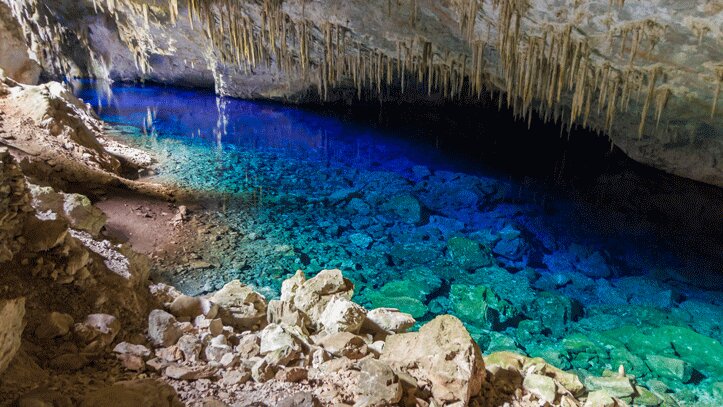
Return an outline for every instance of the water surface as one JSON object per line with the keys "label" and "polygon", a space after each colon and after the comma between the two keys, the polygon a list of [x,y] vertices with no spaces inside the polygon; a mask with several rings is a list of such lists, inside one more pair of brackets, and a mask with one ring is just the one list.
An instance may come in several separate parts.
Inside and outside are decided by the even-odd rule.
{"label": "water surface", "polygon": [[[163,277],[192,295],[214,291],[231,279],[239,279],[272,297],[277,294],[282,280],[300,268],[310,276],[324,268],[338,268],[356,284],[355,300],[368,308],[387,306],[399,308],[424,322],[439,314],[453,313],[462,319],[485,353],[508,349],[543,358],[563,369],[574,369],[583,376],[617,370],[621,364],[662,401],[690,405],[723,404],[722,302],[717,259],[703,259],[666,247],[652,220],[627,219],[616,207],[604,211],[553,194],[541,199],[541,192],[499,172],[495,174],[463,154],[437,149],[435,144],[400,131],[392,132],[308,110],[274,104],[219,98],[208,92],[150,86],[117,86],[105,93],[92,86],[79,86],[76,93],[91,104],[125,142],[151,150],[161,158],[156,179],[226,197],[226,204],[218,217],[230,234],[201,256],[215,267],[196,271],[198,278]],[[702,287],[684,282],[702,278],[710,281]],[[619,227],[643,224],[647,227]]]}

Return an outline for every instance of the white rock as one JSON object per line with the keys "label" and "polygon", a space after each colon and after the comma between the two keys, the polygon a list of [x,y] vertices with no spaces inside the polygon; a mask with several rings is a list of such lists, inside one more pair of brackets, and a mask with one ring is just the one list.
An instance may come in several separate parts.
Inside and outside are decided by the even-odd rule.
{"label": "white rock", "polygon": [[218,311],[218,306],[207,299],[203,298],[180,295],[173,300],[169,307],[170,312],[177,317],[188,317],[192,319],[202,315],[209,319],[214,319]]}
{"label": "white rock", "polygon": [[304,282],[297,288],[292,300],[294,306],[308,317],[311,323],[311,328],[318,328],[320,324],[319,320],[322,313],[331,299],[335,297],[340,297],[348,300],[352,299],[354,287],[350,280],[343,278],[341,271],[337,269],[332,270],[323,270],[314,277]]}
{"label": "white rock", "polygon": [[320,316],[319,321],[324,330],[330,333],[347,332],[358,333],[366,316],[366,310],[362,307],[342,297],[334,296],[328,303],[326,307]]}
{"label": "white rock", "polygon": [[479,347],[470,336],[460,320],[450,315],[439,316],[420,328],[419,332],[391,335],[387,337],[385,347],[379,360],[388,364],[396,371],[406,372],[421,383],[428,383],[428,388],[435,402],[441,405],[456,403],[468,403],[471,398],[479,394],[485,375],[484,363]]}
{"label": "white rock", "polygon": [[228,325],[238,329],[257,329],[265,325],[266,321],[266,302],[263,296],[255,292],[249,287],[240,283],[238,280],[233,280],[225,285],[222,289],[217,292],[209,299],[220,307],[218,314],[225,325]]}
{"label": "white rock", "polygon": [[378,308],[367,312],[363,326],[364,330],[374,333],[382,333],[389,334],[406,332],[406,330],[413,326],[416,322],[412,315],[405,313],[393,308]]}
{"label": "white rock", "polygon": [[149,314],[148,334],[154,345],[165,347],[174,345],[182,335],[182,330],[176,325],[178,324],[174,316],[164,311],[156,309]]}

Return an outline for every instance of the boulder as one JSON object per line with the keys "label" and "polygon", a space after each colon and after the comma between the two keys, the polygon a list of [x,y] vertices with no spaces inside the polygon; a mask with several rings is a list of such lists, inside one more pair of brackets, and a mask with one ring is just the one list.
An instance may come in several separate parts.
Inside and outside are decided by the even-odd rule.
{"label": "boulder", "polygon": [[136,407],[140,406],[155,407],[182,407],[183,405],[174,389],[169,385],[153,379],[141,379],[143,380],[123,381],[107,386],[92,392],[86,396],[81,404],[81,407],[111,406],[124,407]]}
{"label": "boulder", "polygon": [[337,357],[345,357],[351,359],[360,359],[368,354],[368,349],[366,343],[363,338],[348,332],[341,332],[339,333],[329,335],[317,340],[317,344],[321,346],[324,350]]}
{"label": "boulder", "polygon": [[294,306],[308,317],[312,328],[319,328],[321,315],[332,298],[342,298],[348,300],[353,296],[354,286],[350,280],[344,278],[340,270],[335,269],[333,270],[322,270],[314,277],[301,283],[295,290],[292,302]]}
{"label": "boulder", "polygon": [[148,335],[155,346],[167,347],[174,345],[182,335],[182,331],[178,326],[177,320],[170,314],[162,310],[155,309],[149,315]]}
{"label": "boulder", "polygon": [[366,315],[366,310],[362,307],[347,299],[334,296],[328,303],[326,307],[319,317],[319,322],[325,331],[331,333],[346,332],[357,333],[361,327]]}
{"label": "boulder", "polygon": [[195,363],[199,360],[199,356],[203,348],[201,341],[196,335],[192,334],[185,334],[178,339],[177,345],[183,355],[184,360],[191,363]]}
{"label": "boulder", "polygon": [[457,403],[467,404],[471,398],[479,394],[485,377],[484,362],[479,348],[469,334],[460,320],[450,314],[437,317],[420,328],[419,332],[392,335],[388,337],[380,360],[386,363],[395,370],[406,373],[425,384],[426,390],[430,391],[435,402],[442,405]]}
{"label": "boulder", "polygon": [[206,347],[204,352],[207,361],[220,363],[224,357],[232,352],[232,347],[228,345],[227,338],[223,335],[219,335],[212,338],[210,342]]}
{"label": "boulder", "polygon": [[524,379],[523,386],[526,390],[533,394],[541,400],[551,404],[555,401],[557,394],[556,386],[554,380],[547,376],[536,374],[527,374]]}
{"label": "boulder", "polygon": [[15,356],[20,347],[22,333],[25,326],[24,322],[25,310],[25,298],[21,297],[20,298],[9,300],[0,300],[0,330],[0,374],[6,369]]}
{"label": "boulder", "polygon": [[73,328],[73,332],[79,344],[87,351],[92,352],[101,350],[112,343],[116,336],[120,331],[121,327],[120,322],[116,317],[106,314],[89,314],[83,322],[74,324]]}
{"label": "boulder", "polygon": [[399,379],[392,369],[386,364],[380,361],[369,358],[365,358],[359,362],[358,366],[360,370],[357,383],[353,390],[357,396],[355,406],[385,406],[396,405],[401,399],[403,392],[402,386]]}
{"label": "boulder", "polygon": [[407,223],[420,223],[422,208],[418,200],[413,196],[409,194],[402,194],[391,198],[391,199],[382,206],[382,209],[393,213],[402,220]]}
{"label": "boulder", "polygon": [[473,271],[478,268],[486,267],[494,264],[495,260],[488,248],[475,241],[462,237],[454,237],[448,240],[447,248],[449,256],[461,267],[469,271]]}
{"label": "boulder", "polygon": [[681,359],[657,355],[647,355],[646,360],[646,364],[653,373],[664,379],[677,381],[681,383],[687,383],[692,377],[693,370],[689,364]]}
{"label": "boulder", "polygon": [[363,323],[363,330],[376,334],[388,334],[403,333],[414,325],[416,321],[411,314],[404,313],[397,309],[393,308],[376,308],[366,313],[366,318]]}
{"label": "boulder", "polygon": [[454,314],[464,321],[482,328],[487,329],[499,328],[509,323],[514,319],[520,316],[520,312],[511,304],[498,296],[493,290],[488,287],[479,285],[475,286],[459,284],[452,284],[449,297]]}
{"label": "boulder", "polygon": [[215,318],[218,310],[218,306],[207,299],[203,298],[180,295],[173,300],[169,307],[170,312],[177,317],[188,317],[193,319],[200,315],[202,315],[209,319]]}
{"label": "boulder", "polygon": [[70,330],[74,322],[72,316],[63,313],[55,312],[49,312],[42,320],[35,330],[35,336],[39,339],[50,339],[65,336]]}
{"label": "boulder", "polygon": [[586,388],[590,391],[602,391],[606,393],[611,397],[622,398],[630,397],[636,393],[629,378],[624,376],[599,377],[591,376],[586,378],[585,383]]}
{"label": "boulder", "polygon": [[210,300],[219,306],[219,315],[225,325],[228,325],[240,330],[246,330],[263,327],[266,323],[266,302],[264,297],[256,292],[250,287],[243,284],[238,280],[233,280],[225,285],[222,289],[213,294]]}

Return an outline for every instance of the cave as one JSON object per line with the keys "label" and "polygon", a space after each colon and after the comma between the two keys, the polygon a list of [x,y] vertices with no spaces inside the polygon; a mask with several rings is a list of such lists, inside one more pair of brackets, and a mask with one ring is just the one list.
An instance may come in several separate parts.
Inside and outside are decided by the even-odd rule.
{"label": "cave", "polygon": [[719,1],[529,0],[0,0],[0,405],[17,406],[608,406],[722,406],[723,400],[723,105],[723,6]]}

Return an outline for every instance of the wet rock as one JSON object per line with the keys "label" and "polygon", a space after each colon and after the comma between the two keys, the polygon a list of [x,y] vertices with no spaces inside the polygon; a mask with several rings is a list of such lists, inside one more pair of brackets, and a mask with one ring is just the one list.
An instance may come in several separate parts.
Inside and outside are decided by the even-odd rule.
{"label": "wet rock", "polygon": [[391,297],[378,292],[367,292],[366,295],[374,308],[394,308],[398,309],[404,313],[410,314],[414,318],[421,318],[429,312],[428,307],[419,300],[405,296],[395,297]]}
{"label": "wet rock", "polygon": [[372,244],[373,240],[369,235],[362,233],[354,233],[348,236],[352,244],[362,249],[366,249]]}
{"label": "wet rock", "polygon": [[39,339],[50,339],[67,335],[74,323],[72,316],[63,313],[55,312],[51,312],[45,316],[35,330],[35,336]]}
{"label": "wet rock", "polygon": [[427,383],[426,390],[430,391],[436,403],[449,404],[457,402],[468,403],[470,398],[479,394],[485,376],[484,363],[479,348],[467,332],[460,320],[452,316],[446,315],[438,317],[421,327],[419,332],[394,335],[388,336],[380,361],[387,363],[395,370],[407,373],[422,383]]}
{"label": "wet rock", "polygon": [[20,341],[25,325],[24,319],[25,317],[25,298],[18,298],[11,300],[0,300],[0,330],[0,373],[5,371],[17,352],[20,348]]}
{"label": "wet rock", "polygon": [[225,285],[210,298],[211,302],[218,304],[220,308],[218,314],[225,325],[231,326],[237,329],[244,330],[259,328],[265,325],[266,321],[266,303],[265,298],[237,280],[233,280]]}
{"label": "wet rock", "polygon": [[684,361],[676,358],[668,357],[657,355],[647,355],[646,360],[646,364],[654,374],[664,379],[673,380],[683,383],[687,383],[691,379],[693,371],[690,365]]}
{"label": "wet rock", "polygon": [[422,209],[418,200],[413,196],[409,194],[401,194],[392,198],[382,206],[383,210],[392,212],[394,214],[405,222],[410,223],[419,223],[421,219],[421,213]]}
{"label": "wet rock", "polygon": [[488,248],[475,241],[462,237],[454,237],[448,240],[447,248],[449,255],[459,266],[467,270],[472,271],[478,268],[486,267],[494,264],[494,259]]}
{"label": "wet rock", "polygon": [[493,290],[485,286],[475,286],[456,284],[452,284],[449,297],[453,312],[456,315],[461,319],[474,325],[488,329],[497,328],[509,323],[514,319],[520,316],[519,311],[508,302],[499,297]]}
{"label": "wet rock", "polygon": [[569,323],[577,319],[580,312],[579,304],[574,303],[567,297],[547,292],[541,292],[535,299],[530,306],[530,311],[526,314],[540,321],[545,327],[550,329],[553,335],[558,336],[562,335],[565,331]]}
{"label": "wet rock", "polygon": [[174,389],[169,385],[153,379],[141,379],[143,380],[124,381],[116,383],[113,385],[104,387],[89,394],[84,398],[81,407],[91,407],[102,406],[135,407],[141,406],[158,407],[182,407],[183,405]]}
{"label": "wet rock", "polygon": [[403,333],[414,325],[416,321],[411,314],[404,313],[397,309],[393,308],[377,308],[367,312],[363,325],[363,329],[374,334],[386,334]]}
{"label": "wet rock", "polygon": [[162,310],[153,310],[149,315],[148,335],[153,343],[157,346],[167,347],[176,344],[178,340],[183,334],[177,323],[176,319],[170,314]]}
{"label": "wet rock", "polygon": [[209,319],[215,318],[218,310],[218,306],[205,298],[192,297],[185,295],[180,295],[173,300],[169,307],[170,312],[177,317],[188,317],[192,319],[200,315],[202,315]]}
{"label": "wet rock", "polygon": [[342,297],[334,297],[329,302],[319,318],[319,322],[325,331],[331,333],[346,332],[357,333],[361,327],[366,315],[366,310],[362,307]]}
{"label": "wet rock", "polygon": [[585,379],[585,385],[588,390],[593,391],[600,390],[606,393],[611,397],[622,398],[630,397],[636,393],[629,378],[624,376],[599,377],[591,376]]}

